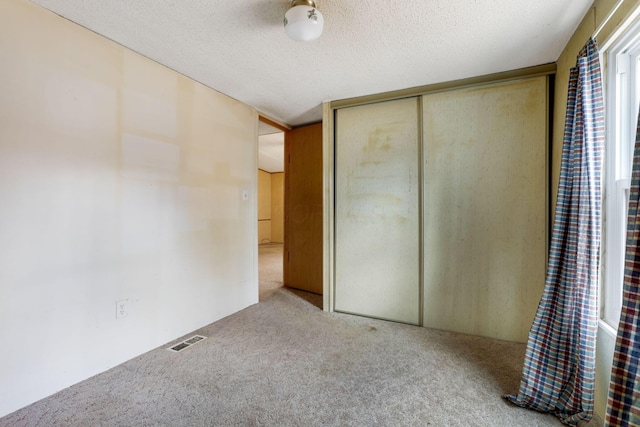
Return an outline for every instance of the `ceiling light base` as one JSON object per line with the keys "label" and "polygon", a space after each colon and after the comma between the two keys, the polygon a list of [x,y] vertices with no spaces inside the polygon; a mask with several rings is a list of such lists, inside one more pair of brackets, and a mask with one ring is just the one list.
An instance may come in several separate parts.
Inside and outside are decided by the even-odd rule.
{"label": "ceiling light base", "polygon": [[293,0],[291,4],[291,8],[285,13],[284,24],[286,34],[295,41],[311,41],[319,38],[322,33],[324,22],[323,16],[316,7],[315,1],[311,0]]}

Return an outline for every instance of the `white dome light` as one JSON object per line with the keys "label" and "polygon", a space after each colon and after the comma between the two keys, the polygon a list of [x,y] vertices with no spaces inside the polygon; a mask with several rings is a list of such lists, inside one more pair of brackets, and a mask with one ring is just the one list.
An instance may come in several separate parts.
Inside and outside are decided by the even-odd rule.
{"label": "white dome light", "polygon": [[284,20],[285,31],[288,36],[294,40],[299,41],[311,41],[319,38],[322,33],[324,21],[323,16],[317,8],[313,0],[293,0],[291,4],[291,8],[286,12]]}

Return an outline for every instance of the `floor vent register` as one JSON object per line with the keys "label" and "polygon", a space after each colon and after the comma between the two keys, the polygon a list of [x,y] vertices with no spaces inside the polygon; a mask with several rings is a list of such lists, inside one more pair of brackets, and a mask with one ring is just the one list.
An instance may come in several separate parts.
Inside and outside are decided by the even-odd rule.
{"label": "floor vent register", "polygon": [[196,335],[194,336],[174,345],[167,349],[175,352],[179,352],[205,339],[207,337]]}

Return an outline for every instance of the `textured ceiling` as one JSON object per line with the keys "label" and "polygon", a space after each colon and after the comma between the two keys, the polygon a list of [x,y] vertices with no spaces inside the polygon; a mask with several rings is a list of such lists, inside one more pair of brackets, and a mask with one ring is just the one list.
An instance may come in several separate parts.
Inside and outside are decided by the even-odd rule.
{"label": "textured ceiling", "polygon": [[592,0],[364,0],[358,1],[316,0],[318,7],[325,17],[324,33],[318,40],[306,43],[291,41],[284,33],[282,22],[290,0],[31,0],[60,15],[251,106],[268,115],[289,125],[298,125],[321,120],[321,102],[453,80],[554,62],[591,4]]}

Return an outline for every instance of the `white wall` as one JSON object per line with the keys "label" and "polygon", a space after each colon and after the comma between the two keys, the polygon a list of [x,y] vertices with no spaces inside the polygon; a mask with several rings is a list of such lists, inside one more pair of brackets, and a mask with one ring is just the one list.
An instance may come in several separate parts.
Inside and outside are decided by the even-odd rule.
{"label": "white wall", "polygon": [[[19,408],[232,313],[258,301],[256,233],[257,115],[253,109],[226,97],[24,0],[0,1],[0,260],[0,341],[5,345],[0,357],[0,417]],[[116,301],[127,299],[129,315],[116,320]],[[243,189],[249,191],[250,201],[242,201]]]}

